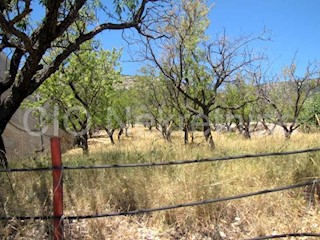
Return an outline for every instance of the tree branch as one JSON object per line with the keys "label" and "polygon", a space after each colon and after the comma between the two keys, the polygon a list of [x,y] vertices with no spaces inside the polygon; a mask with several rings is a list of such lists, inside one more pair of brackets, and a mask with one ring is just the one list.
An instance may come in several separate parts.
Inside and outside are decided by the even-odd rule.
{"label": "tree branch", "polygon": [[[33,49],[31,40],[29,38],[25,33],[20,31],[14,27],[12,23],[7,21],[4,17],[2,13],[0,13],[0,26],[5,33],[5,35],[12,34],[14,35],[24,43],[25,50],[26,50],[31,54],[35,53],[34,52],[34,49]],[[11,37],[6,36],[9,38]]]}
{"label": "tree branch", "polygon": [[10,88],[10,86],[14,83],[16,76],[18,72],[20,62],[24,53],[23,52],[21,49],[16,49],[11,59],[10,64],[9,73],[2,82],[1,80],[0,83],[0,95]]}

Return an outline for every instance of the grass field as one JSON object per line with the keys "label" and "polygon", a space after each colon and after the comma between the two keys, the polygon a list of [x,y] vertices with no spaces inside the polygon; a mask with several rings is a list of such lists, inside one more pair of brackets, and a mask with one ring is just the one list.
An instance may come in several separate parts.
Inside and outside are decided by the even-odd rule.
{"label": "grass field", "polygon": [[[293,184],[320,177],[320,153],[303,154],[277,157],[269,157],[222,162],[146,168],[66,171],[64,177],[64,198],[66,215],[81,215],[131,210],[183,203],[233,195]],[[319,205],[310,203],[305,190],[302,188],[220,203],[204,205],[129,217],[117,217],[65,222],[66,239],[242,239],[263,235],[294,232],[320,232],[320,218]],[[236,155],[251,153],[277,152],[319,147],[319,133],[307,134],[297,133],[287,142],[280,133],[270,136],[254,136],[252,140],[247,140],[234,133],[228,134],[213,133],[216,144],[216,150],[210,150],[203,141],[201,133],[196,133],[195,144],[184,146],[182,133],[173,133],[173,143],[169,144],[162,139],[160,133],[155,130],[151,132],[141,126],[129,129],[129,137],[124,137],[113,146],[106,137],[90,139],[90,156],[83,157],[80,149],[71,150],[63,155],[64,165],[85,165],[123,163],[153,162]],[[1,174],[0,198],[1,204],[1,215],[51,215],[52,182],[50,172],[22,173]],[[0,225],[0,237],[4,239],[47,239],[52,230],[49,221],[34,222],[13,220]],[[47,166],[51,162],[47,156],[36,159],[24,159],[12,161],[12,167],[32,166],[31,167]]]}

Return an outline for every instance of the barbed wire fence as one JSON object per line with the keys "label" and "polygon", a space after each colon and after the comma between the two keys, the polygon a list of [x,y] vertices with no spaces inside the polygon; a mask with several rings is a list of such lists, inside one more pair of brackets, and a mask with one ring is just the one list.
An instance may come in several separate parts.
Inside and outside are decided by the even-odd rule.
{"label": "barbed wire fence", "polygon": [[259,240],[272,239],[276,239],[292,237],[320,237],[320,234],[314,233],[288,233],[286,234],[280,234],[272,235],[257,237],[246,239],[247,240]]}
{"label": "barbed wire fence", "polygon": [[107,169],[126,168],[149,167],[169,166],[178,165],[193,164],[198,163],[219,162],[250,158],[256,158],[278,156],[294,155],[298,154],[315,152],[319,152],[320,148],[309,148],[311,149],[306,149],[294,151],[278,152],[265,153],[257,154],[247,154],[243,155],[231,156],[212,158],[207,158],[199,159],[174,161],[162,162],[149,162],[130,164],[118,164],[104,165],[82,166],[72,166],[50,167],[31,168],[5,169],[0,169],[0,173],[3,172],[24,172],[47,171],[51,171],[55,169],[68,170],[78,170]]}
{"label": "barbed wire fence", "polygon": [[[277,156],[283,156],[315,152],[319,152],[320,148],[313,148],[294,151],[277,152],[231,156],[212,158],[208,158],[187,160],[160,162],[149,162],[129,164],[94,165],[90,166],[63,166],[61,162],[60,139],[56,138],[51,138],[54,140],[59,141],[59,147],[54,149],[52,147],[52,159],[56,158],[60,158],[60,162],[53,162],[52,167],[27,168],[0,169],[0,173],[27,172],[52,171],[54,177],[53,198],[54,212],[53,216],[0,216],[0,221],[21,220],[54,220],[54,239],[63,239],[63,220],[76,220],[100,218],[146,214],[154,212],[170,210],[180,208],[192,207],[202,205],[235,200],[245,198],[294,189],[309,186],[314,186],[319,184],[320,179],[314,179],[304,182],[270,189],[266,189],[254,192],[219,198],[207,199],[205,200],[150,208],[127,211],[103,213],[88,215],[71,215],[67,216],[63,215],[62,186],[63,172],[67,170],[111,169],[124,168],[134,168],[168,166],[214,162],[220,162],[244,159],[253,158],[257,158]],[[254,240],[280,238],[295,237],[320,237],[320,233],[289,233],[285,234],[255,237],[247,240]]]}
{"label": "barbed wire fence", "polygon": [[[69,220],[76,220],[107,217],[125,216],[142,214],[160,211],[170,210],[179,208],[190,207],[208,204],[240,199],[255,196],[282,191],[313,185],[318,181],[314,180],[298,184],[291,185],[270,189],[260,190],[260,191],[237,195],[228,197],[209,199],[200,201],[171,205],[154,208],[136,210],[110,213],[99,214],[89,215],[63,216],[64,219]],[[0,220],[15,220],[13,219],[22,220],[39,220],[54,219],[57,217],[51,216],[16,216],[12,217],[0,217]]]}

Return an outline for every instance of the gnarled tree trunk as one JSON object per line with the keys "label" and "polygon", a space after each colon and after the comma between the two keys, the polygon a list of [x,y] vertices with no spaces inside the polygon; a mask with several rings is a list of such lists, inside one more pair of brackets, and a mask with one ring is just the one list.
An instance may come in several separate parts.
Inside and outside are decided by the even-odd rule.
{"label": "gnarled tree trunk", "polygon": [[88,133],[84,134],[80,136],[76,136],[74,144],[76,146],[82,148],[84,156],[85,154],[86,156],[89,152],[88,145],[88,134],[86,134]]}
{"label": "gnarled tree trunk", "polygon": [[183,132],[184,130],[184,143],[187,144],[189,143],[189,131],[188,124],[186,123],[184,123]]}
{"label": "gnarled tree trunk", "polygon": [[89,154],[88,141],[88,134],[86,133],[82,135],[81,138],[81,147],[83,151],[84,156],[85,155],[88,155]]}
{"label": "gnarled tree trunk", "polygon": [[107,128],[105,128],[106,131],[109,137],[112,144],[115,144],[113,137],[113,136],[115,129],[111,129],[111,130]]}
{"label": "gnarled tree trunk", "polygon": [[125,125],[124,129],[125,127],[125,136],[128,137],[129,137],[128,130],[130,126],[129,124],[127,125]]}
{"label": "gnarled tree trunk", "polygon": [[250,124],[249,122],[245,122],[243,125],[243,134],[246,139],[251,139],[250,128]]}
{"label": "gnarled tree trunk", "polygon": [[118,140],[120,140],[121,136],[123,133],[123,131],[124,127],[120,127],[120,129],[118,135]]}
{"label": "gnarled tree trunk", "polygon": [[6,168],[8,168],[8,163],[6,155],[6,151],[3,140],[1,134],[0,136],[0,169],[1,167]]}
{"label": "gnarled tree trunk", "polygon": [[271,135],[272,133],[271,129],[269,127],[266,122],[264,118],[261,120],[261,122],[268,135]]}
{"label": "gnarled tree trunk", "polygon": [[209,111],[208,109],[204,109],[201,117],[203,122],[203,131],[205,139],[209,145],[210,148],[213,149],[215,148],[215,144],[211,133],[211,129],[209,117]]}
{"label": "gnarled tree trunk", "polygon": [[293,131],[292,131],[288,129],[285,129],[284,127],[284,131],[285,139],[288,140],[290,139]]}
{"label": "gnarled tree trunk", "polygon": [[160,132],[161,131],[163,136],[166,141],[171,142],[172,142],[171,137],[172,130],[172,126],[173,122],[171,121],[168,123],[162,123],[161,126]]}

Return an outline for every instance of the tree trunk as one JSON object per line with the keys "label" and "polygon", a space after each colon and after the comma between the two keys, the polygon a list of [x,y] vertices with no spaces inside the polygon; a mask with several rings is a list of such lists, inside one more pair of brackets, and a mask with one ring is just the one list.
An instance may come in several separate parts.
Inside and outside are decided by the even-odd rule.
{"label": "tree trunk", "polygon": [[0,168],[8,168],[8,163],[6,155],[6,151],[4,143],[1,134],[0,136]]}
{"label": "tree trunk", "polygon": [[168,142],[172,142],[171,138],[172,130],[172,122],[170,122],[169,126],[167,126],[166,134],[166,138]]}
{"label": "tree trunk", "polygon": [[290,139],[293,131],[291,131],[287,129],[284,128],[284,131],[285,139],[288,140]]}
{"label": "tree trunk", "polygon": [[118,135],[118,140],[120,140],[121,136],[123,133],[123,127],[120,127],[120,129]]}
{"label": "tree trunk", "polygon": [[114,132],[115,130],[114,129],[108,130],[110,129],[106,128],[105,129],[109,137],[112,144],[114,145],[115,143],[113,137]]}
{"label": "tree trunk", "polygon": [[237,118],[235,118],[235,120],[236,126],[239,132],[239,134],[243,134],[243,129],[244,131],[243,125],[241,124],[239,119]]}
{"label": "tree trunk", "polygon": [[228,123],[226,121],[225,126],[226,126],[227,132],[231,132],[231,128],[232,122]]}
{"label": "tree trunk", "polygon": [[317,120],[317,125],[320,126],[320,120],[317,114],[315,114],[316,122]]}
{"label": "tree trunk", "polygon": [[215,146],[213,138],[211,133],[211,129],[209,117],[209,111],[207,110],[202,111],[204,112],[202,116],[203,124],[203,131],[205,139],[209,145],[210,148],[213,149],[215,148]]}
{"label": "tree trunk", "polygon": [[161,124],[161,129],[159,129],[161,132],[163,137],[166,141],[171,142],[171,124],[169,124],[169,126],[165,123],[163,124]]}
{"label": "tree trunk", "polygon": [[129,137],[128,131],[129,127],[129,125],[126,125],[125,128],[125,136],[128,137]]}
{"label": "tree trunk", "polygon": [[189,137],[188,124],[186,123],[184,123],[184,129],[183,127],[184,135],[184,143],[187,144],[189,143]]}
{"label": "tree trunk", "polygon": [[211,127],[209,126],[204,126],[204,134],[205,138],[208,143],[210,148],[214,149],[215,147],[214,141],[211,133]]}
{"label": "tree trunk", "polygon": [[168,142],[172,142],[171,137],[171,131],[169,131],[171,130],[167,131],[166,135],[166,139]]}
{"label": "tree trunk", "polygon": [[92,138],[93,138],[93,131],[94,133],[93,129],[90,129],[89,132],[89,137]]}
{"label": "tree trunk", "polygon": [[81,138],[81,147],[83,151],[84,156],[85,155],[88,155],[89,154],[88,141],[88,134],[86,133],[82,135]]}
{"label": "tree trunk", "polygon": [[[7,125],[11,119],[11,118],[16,111],[20,106],[21,103],[26,96],[27,98],[27,95],[23,93],[20,94],[22,95],[16,96],[17,95],[13,96],[12,95],[7,97],[7,100],[2,100],[4,101],[0,102],[0,113],[1,111],[0,118],[0,136],[2,135]],[[1,97],[1,93],[0,95]]]}
{"label": "tree trunk", "polygon": [[75,136],[73,144],[73,147],[81,147],[81,137],[77,136]]}
{"label": "tree trunk", "polygon": [[194,142],[194,131],[192,130],[190,134],[191,138],[191,144],[195,143]]}
{"label": "tree trunk", "polygon": [[265,119],[261,119],[263,120],[261,122],[266,131],[267,131],[268,135],[271,135],[272,133],[271,129],[270,129],[265,121]]}
{"label": "tree trunk", "polygon": [[243,126],[243,134],[246,139],[251,139],[250,128],[250,123],[244,123]]}
{"label": "tree trunk", "polygon": [[161,124],[161,128],[157,128],[157,130],[161,131],[162,135],[163,138],[166,139],[167,139],[166,136],[166,127],[164,123],[162,126]]}
{"label": "tree trunk", "polygon": [[146,121],[144,122],[144,126],[147,127],[151,132],[152,130],[152,124],[151,120]]}

